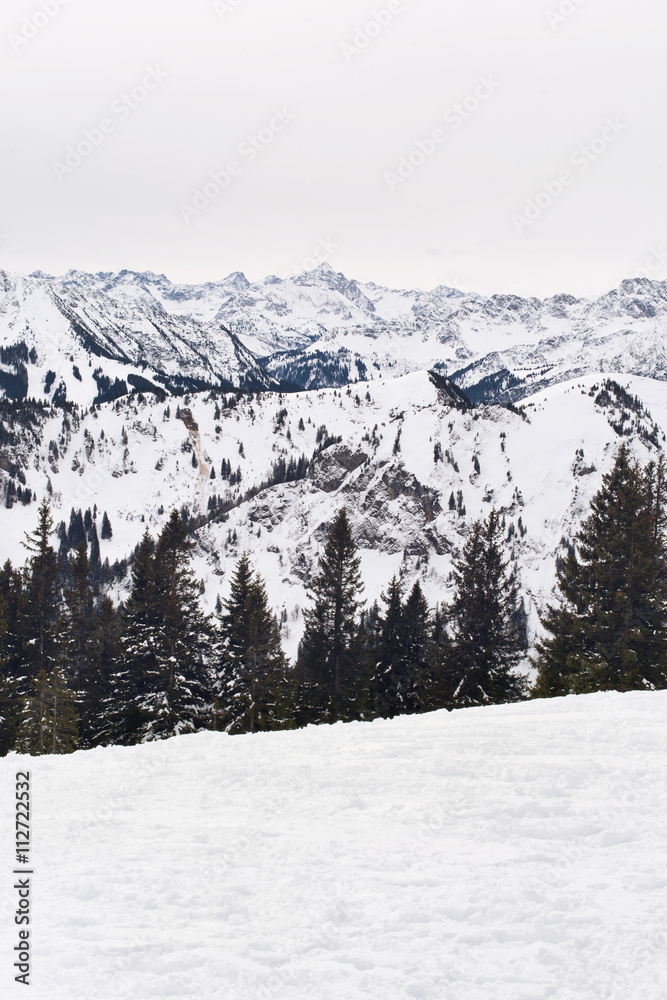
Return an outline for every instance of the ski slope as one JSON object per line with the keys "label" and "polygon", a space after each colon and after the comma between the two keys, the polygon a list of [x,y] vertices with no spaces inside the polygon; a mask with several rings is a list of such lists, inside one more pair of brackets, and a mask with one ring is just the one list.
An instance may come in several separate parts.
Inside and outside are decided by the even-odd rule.
{"label": "ski slope", "polygon": [[597,695],[257,736],[195,735],[140,747],[101,749],[61,758],[6,758],[0,761],[3,860],[0,992],[3,998],[24,996],[24,987],[12,983],[13,912],[11,807],[15,771],[30,766],[34,807],[33,1000],[210,1000],[663,1000],[667,994],[667,786],[665,782],[667,692]]}

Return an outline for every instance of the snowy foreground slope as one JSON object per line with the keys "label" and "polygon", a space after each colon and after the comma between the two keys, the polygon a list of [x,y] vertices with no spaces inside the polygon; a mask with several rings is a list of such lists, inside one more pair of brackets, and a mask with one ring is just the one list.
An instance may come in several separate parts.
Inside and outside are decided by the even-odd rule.
{"label": "snowy foreground slope", "polygon": [[[6,758],[0,762],[2,802],[9,803],[16,771],[30,766],[34,799],[33,996],[35,1000],[208,1000],[656,1000],[667,997],[667,786],[667,692],[596,695],[256,736],[196,735],[138,747],[101,749],[60,758]],[[0,992],[6,998],[24,995],[9,971],[14,931],[5,917],[1,926]],[[10,810],[3,810],[3,914],[12,911]]]}

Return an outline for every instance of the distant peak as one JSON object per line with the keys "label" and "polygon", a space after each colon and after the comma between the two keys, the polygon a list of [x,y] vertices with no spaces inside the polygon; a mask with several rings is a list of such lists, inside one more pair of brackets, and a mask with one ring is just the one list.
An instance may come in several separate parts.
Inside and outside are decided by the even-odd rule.
{"label": "distant peak", "polygon": [[246,288],[250,286],[250,283],[244,273],[240,271],[235,271],[228,275],[224,280],[224,284],[230,284],[236,287]]}

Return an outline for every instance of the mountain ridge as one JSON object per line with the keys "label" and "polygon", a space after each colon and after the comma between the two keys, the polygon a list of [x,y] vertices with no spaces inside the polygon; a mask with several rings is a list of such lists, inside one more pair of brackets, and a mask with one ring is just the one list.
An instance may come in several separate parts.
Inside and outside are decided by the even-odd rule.
{"label": "mountain ridge", "polygon": [[[575,297],[564,292],[544,299],[506,294],[484,296],[441,285],[428,291],[387,288],[376,283],[352,280],[326,263],[295,277],[279,278],[273,275],[252,283],[238,270],[220,280],[194,284],[174,283],[162,274],[126,270],[91,274],[73,269],[59,277],[36,272],[26,278],[0,271],[0,341],[6,348],[19,341],[21,330],[35,334],[27,347],[40,353],[38,338],[64,314],[69,316],[70,329],[61,330],[64,359],[88,342],[76,323],[90,334],[88,360],[98,352],[110,354],[106,378],[125,380],[128,373],[114,369],[112,362],[133,369],[170,392],[207,385],[255,389],[272,388],[316,389],[434,369],[448,375],[476,401],[515,402],[541,388],[594,372],[614,372],[667,380],[667,283],[643,278],[629,279],[599,297]],[[69,398],[83,400],[65,360],[60,360],[57,385]],[[55,296],[55,317],[31,309],[29,298]],[[39,395],[39,380],[28,369],[29,395]],[[98,390],[89,380],[90,401]],[[24,301],[11,303],[23,289]]]}

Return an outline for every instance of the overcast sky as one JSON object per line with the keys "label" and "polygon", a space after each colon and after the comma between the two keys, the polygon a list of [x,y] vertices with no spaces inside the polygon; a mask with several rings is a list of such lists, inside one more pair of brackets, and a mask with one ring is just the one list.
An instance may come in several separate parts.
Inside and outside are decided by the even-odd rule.
{"label": "overcast sky", "polygon": [[4,0],[0,10],[2,105],[1,153],[0,266],[15,271],[150,270],[195,283],[243,270],[251,280],[302,268],[318,257],[355,278],[401,287],[448,285],[481,292],[512,291],[526,294],[599,293],[638,273],[667,280],[667,10],[653,0],[381,0]]}

